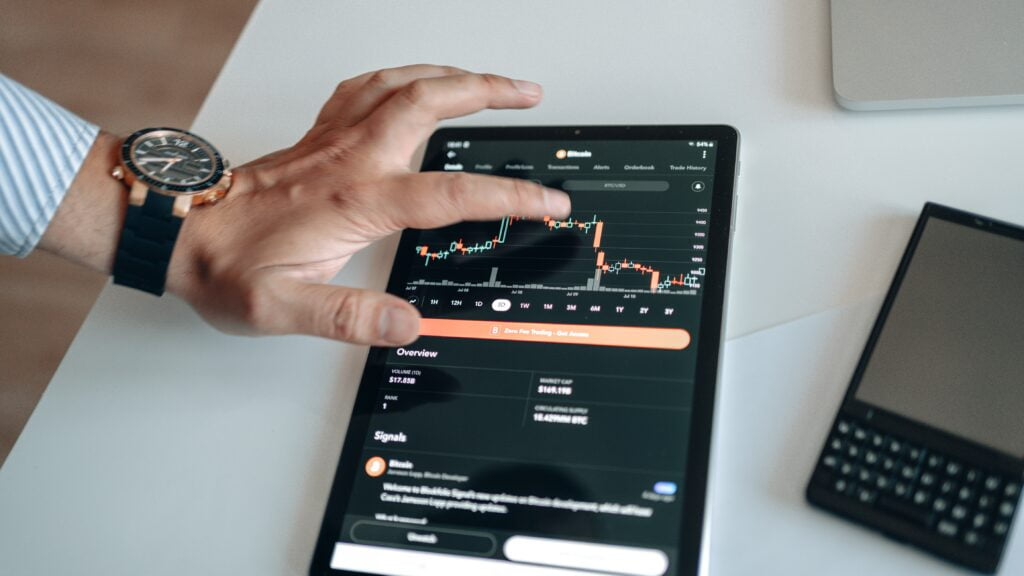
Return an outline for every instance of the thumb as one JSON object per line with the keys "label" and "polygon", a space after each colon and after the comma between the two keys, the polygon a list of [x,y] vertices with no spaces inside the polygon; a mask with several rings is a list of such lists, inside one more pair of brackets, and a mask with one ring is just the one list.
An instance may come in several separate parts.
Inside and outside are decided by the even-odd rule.
{"label": "thumb", "polygon": [[412,305],[400,298],[382,292],[330,285],[297,283],[286,309],[289,317],[287,331],[311,335],[357,344],[366,344],[380,346],[396,346],[410,343],[419,336],[419,313]]}

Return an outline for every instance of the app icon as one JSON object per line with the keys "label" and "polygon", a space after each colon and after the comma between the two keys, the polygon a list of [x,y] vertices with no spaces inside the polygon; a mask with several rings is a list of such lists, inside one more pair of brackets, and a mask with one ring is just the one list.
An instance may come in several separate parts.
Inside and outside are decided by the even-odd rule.
{"label": "app icon", "polygon": [[384,474],[387,468],[386,461],[381,457],[375,456],[366,461],[365,470],[368,476],[375,478]]}
{"label": "app icon", "polygon": [[658,494],[667,495],[672,495],[676,494],[677,490],[677,484],[673,482],[667,481],[658,481],[654,486],[654,492]]}

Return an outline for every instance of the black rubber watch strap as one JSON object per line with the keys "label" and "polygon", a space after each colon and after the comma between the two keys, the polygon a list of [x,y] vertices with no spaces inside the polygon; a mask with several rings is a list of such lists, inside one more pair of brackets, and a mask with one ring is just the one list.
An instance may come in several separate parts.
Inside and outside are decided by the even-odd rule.
{"label": "black rubber watch strap", "polygon": [[113,268],[114,283],[138,289],[160,296],[164,292],[168,265],[184,218],[173,216],[174,198],[150,190],[142,206],[129,204]]}

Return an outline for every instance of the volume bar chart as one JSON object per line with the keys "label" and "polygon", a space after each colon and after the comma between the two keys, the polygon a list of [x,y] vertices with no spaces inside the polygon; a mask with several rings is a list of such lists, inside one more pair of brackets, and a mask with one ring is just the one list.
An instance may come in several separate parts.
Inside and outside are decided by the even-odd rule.
{"label": "volume bar chart", "polygon": [[[506,284],[498,280],[499,268],[492,266],[489,279],[484,282],[456,282],[449,280],[431,281],[420,279],[410,282],[409,285],[432,286],[456,286],[534,289],[567,291],[589,291],[620,292],[624,293],[637,292],[672,293],[671,289],[666,286],[666,282],[659,281],[659,273],[656,271],[651,274],[649,288],[639,289],[621,288],[602,286],[601,281],[603,274],[602,269],[596,269],[592,278],[588,278],[585,284],[579,285],[556,286],[536,283],[524,284]],[[685,286],[695,289],[700,287],[699,280],[705,269],[700,268],[695,270],[693,275],[688,274],[679,278],[672,278],[667,281],[669,286]]]}

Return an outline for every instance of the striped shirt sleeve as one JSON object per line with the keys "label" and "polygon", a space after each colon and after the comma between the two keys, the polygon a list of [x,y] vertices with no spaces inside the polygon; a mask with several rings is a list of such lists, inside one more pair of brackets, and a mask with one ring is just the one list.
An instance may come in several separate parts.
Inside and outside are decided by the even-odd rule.
{"label": "striped shirt sleeve", "polygon": [[40,240],[86,156],[98,133],[98,128],[27,88],[0,74],[0,253],[26,257]]}

